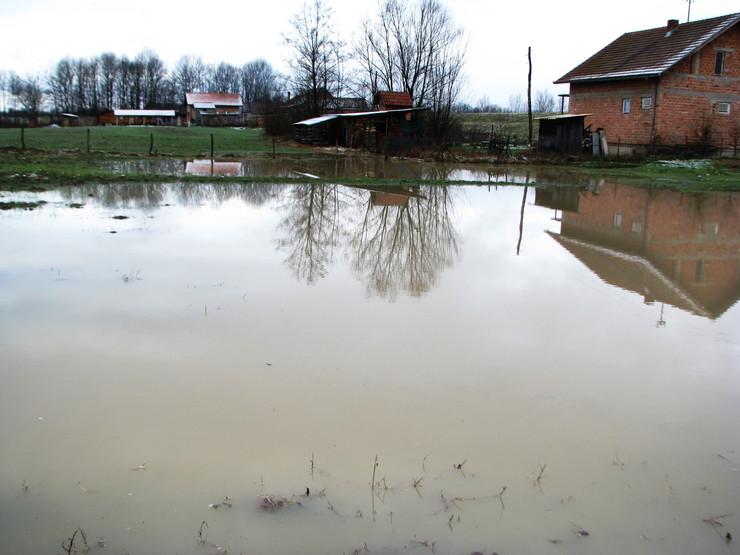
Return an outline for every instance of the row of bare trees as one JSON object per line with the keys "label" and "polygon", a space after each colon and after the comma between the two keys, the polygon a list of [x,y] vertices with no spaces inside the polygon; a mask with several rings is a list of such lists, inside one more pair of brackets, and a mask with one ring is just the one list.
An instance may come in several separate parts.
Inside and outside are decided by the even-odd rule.
{"label": "row of bare trees", "polygon": [[7,72],[0,72],[0,111],[16,108],[35,114],[40,111],[45,97],[54,111],[95,114],[114,108],[139,108],[180,105],[184,103],[186,92],[239,92],[247,110],[253,102],[267,102],[279,96],[285,87],[285,80],[265,59],[257,59],[240,66],[223,63],[211,65],[194,56],[183,56],[170,71],[156,53],[147,50],[133,58],[107,53],[88,59],[61,59],[48,75],[23,77]]}

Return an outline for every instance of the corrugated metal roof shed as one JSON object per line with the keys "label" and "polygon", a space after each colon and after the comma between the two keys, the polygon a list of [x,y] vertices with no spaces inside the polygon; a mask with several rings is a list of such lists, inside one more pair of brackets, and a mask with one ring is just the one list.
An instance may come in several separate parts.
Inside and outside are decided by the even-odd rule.
{"label": "corrugated metal roof shed", "polygon": [[238,93],[186,93],[186,103],[189,105],[193,105],[196,103],[210,103],[221,106],[241,106],[243,105],[241,97]]}
{"label": "corrugated metal roof shed", "polygon": [[672,29],[665,27],[627,33],[617,39],[555,82],[557,84],[577,82],[653,77],[661,75],[685,58],[691,55],[740,22],[740,13],[723,16],[679,25]]}
{"label": "corrugated metal roof shed", "polygon": [[114,116],[123,117],[175,117],[175,110],[148,110],[126,109],[114,109]]}

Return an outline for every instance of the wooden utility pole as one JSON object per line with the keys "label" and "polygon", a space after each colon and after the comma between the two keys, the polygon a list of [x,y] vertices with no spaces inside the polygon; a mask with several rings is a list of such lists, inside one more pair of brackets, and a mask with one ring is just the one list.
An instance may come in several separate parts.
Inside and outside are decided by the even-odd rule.
{"label": "wooden utility pole", "polygon": [[214,154],[214,136],[211,132],[210,137],[210,157],[213,162]]}
{"label": "wooden utility pole", "polygon": [[528,83],[528,107],[529,143],[530,148],[533,142],[533,126],[532,105],[531,88],[532,72],[532,68],[531,45],[528,49],[528,60],[529,64]]}
{"label": "wooden utility pole", "polygon": [[86,152],[89,156],[90,152],[90,130],[89,126],[86,130]]}
{"label": "wooden utility pole", "polygon": [[690,22],[691,5],[694,0],[687,0],[688,4],[688,10],[687,19],[687,23]]}

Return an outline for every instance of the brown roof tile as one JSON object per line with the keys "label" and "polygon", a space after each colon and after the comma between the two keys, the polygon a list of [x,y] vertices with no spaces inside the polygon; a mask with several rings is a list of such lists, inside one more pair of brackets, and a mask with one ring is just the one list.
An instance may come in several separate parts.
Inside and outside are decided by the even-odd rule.
{"label": "brown roof tile", "polygon": [[555,84],[574,82],[637,78],[661,75],[683,59],[692,54],[740,22],[740,13],[723,16],[679,25],[671,31],[664,27],[628,33],[623,35],[562,77]]}
{"label": "brown roof tile", "polygon": [[377,94],[377,104],[385,106],[408,107],[412,107],[413,103],[410,93],[408,92],[379,91]]}
{"label": "brown roof tile", "polygon": [[211,103],[216,105],[237,106],[242,106],[242,101],[240,95],[236,93],[186,93],[186,102],[189,106],[195,103]]}

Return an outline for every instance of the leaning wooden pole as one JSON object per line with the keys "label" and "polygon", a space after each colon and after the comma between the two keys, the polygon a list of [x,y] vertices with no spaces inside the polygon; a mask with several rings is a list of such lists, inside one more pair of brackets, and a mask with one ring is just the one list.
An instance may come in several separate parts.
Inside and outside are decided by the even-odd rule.
{"label": "leaning wooden pole", "polygon": [[532,103],[531,89],[532,73],[532,68],[531,45],[528,49],[528,61],[529,65],[528,80],[528,128],[529,132],[528,137],[529,141],[529,146],[531,147],[533,143],[533,126]]}

